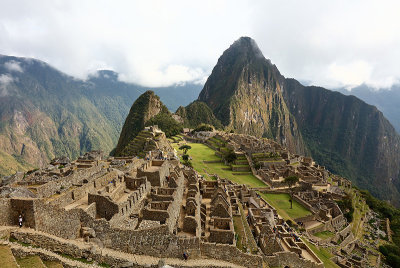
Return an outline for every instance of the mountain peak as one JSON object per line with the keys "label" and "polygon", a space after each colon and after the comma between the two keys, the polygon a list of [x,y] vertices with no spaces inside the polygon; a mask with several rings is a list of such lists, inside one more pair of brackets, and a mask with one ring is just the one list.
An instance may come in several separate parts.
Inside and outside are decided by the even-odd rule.
{"label": "mountain peak", "polygon": [[264,58],[264,57],[255,40],[250,37],[241,37],[233,43],[227,51],[233,50],[236,53],[245,53],[250,56],[255,56],[258,58]]}

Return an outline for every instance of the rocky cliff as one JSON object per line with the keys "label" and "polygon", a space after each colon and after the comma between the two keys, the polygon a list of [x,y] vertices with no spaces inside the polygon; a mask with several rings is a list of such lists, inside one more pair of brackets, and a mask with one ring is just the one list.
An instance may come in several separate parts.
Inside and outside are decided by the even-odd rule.
{"label": "rocky cliff", "polygon": [[367,189],[379,198],[391,201],[393,204],[400,205],[400,160],[400,138],[392,126],[376,107],[369,105],[353,96],[348,96],[319,87],[305,87],[293,79],[287,79],[281,75],[275,65],[265,58],[253,40],[247,37],[242,37],[228,48],[219,59],[199,96],[198,100],[206,103],[225,126],[238,132],[273,138],[293,152],[311,154],[313,158],[333,172],[347,177],[361,187]]}
{"label": "rocky cliff", "polygon": [[378,109],[353,96],[348,96],[319,87],[305,87],[293,79],[286,79],[284,95],[290,111],[295,117],[305,142],[315,160],[325,166],[333,172],[348,177],[357,184],[360,188],[367,189],[376,196],[385,200],[390,200],[394,205],[400,206],[400,176],[400,138],[394,128]]}
{"label": "rocky cliff", "polygon": [[305,147],[301,135],[294,118],[290,113],[283,97],[283,92],[282,83],[283,79],[275,65],[272,65],[270,61],[265,59],[255,42],[250,38],[246,37],[242,37],[233,44],[223,54],[218,61],[199,96],[198,100],[206,103],[213,111],[216,117],[229,129],[259,137],[268,137],[276,140],[292,151],[303,154],[305,153]]}

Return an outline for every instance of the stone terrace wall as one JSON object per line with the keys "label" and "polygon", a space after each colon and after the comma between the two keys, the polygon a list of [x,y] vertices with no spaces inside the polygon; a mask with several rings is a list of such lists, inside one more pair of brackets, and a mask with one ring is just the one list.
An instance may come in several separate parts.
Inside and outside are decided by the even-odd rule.
{"label": "stone terrace wall", "polygon": [[56,192],[61,190],[61,186],[64,189],[69,189],[73,184],[77,184],[78,183],[84,178],[90,177],[96,173],[100,172],[103,167],[103,165],[99,165],[88,169],[84,169],[76,171],[74,171],[71,175],[61,178],[58,180],[49,182],[36,188],[38,197],[49,197],[55,194],[56,194]]}
{"label": "stone terrace wall", "polygon": [[80,215],[79,211],[75,209],[67,211],[52,205],[43,203],[41,200],[35,200],[35,210],[36,230],[45,232],[54,235],[67,239],[74,239],[79,237],[80,227],[81,227],[80,220]]}
{"label": "stone terrace wall", "polygon": [[206,257],[223,260],[247,267],[258,267],[256,268],[262,267],[262,262],[263,260],[261,256],[257,255],[252,255],[244,253],[235,246],[231,245],[218,244],[201,242],[200,244],[201,254]]}
{"label": "stone terrace wall", "polygon": [[263,258],[266,263],[271,267],[286,267],[284,266],[295,267],[320,268],[324,267],[323,263],[318,264],[309,260],[306,260],[298,257],[298,254],[297,254],[293,252],[279,252],[277,253],[276,253],[272,256],[266,256]]}

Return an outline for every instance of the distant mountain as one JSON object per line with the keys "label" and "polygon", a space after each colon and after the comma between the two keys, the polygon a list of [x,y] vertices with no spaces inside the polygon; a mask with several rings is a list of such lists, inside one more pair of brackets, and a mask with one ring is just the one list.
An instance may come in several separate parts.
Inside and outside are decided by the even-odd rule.
{"label": "distant mountain", "polygon": [[229,129],[233,129],[238,132],[274,138],[293,152],[305,152],[333,172],[349,178],[357,185],[365,189],[382,199],[388,200],[400,206],[400,138],[393,127],[380,111],[353,96],[348,96],[319,87],[305,87],[295,80],[285,78],[273,64],[264,57],[253,40],[247,37],[242,37],[228,48],[219,59],[199,96],[198,100],[207,104],[219,120]]}
{"label": "distant mountain", "polygon": [[346,95],[353,95],[361,99],[367,103],[376,106],[385,116],[391,123],[395,128],[398,133],[400,133],[400,85],[394,85],[388,89],[381,89],[377,90],[372,88],[365,85],[361,85],[351,89],[351,91],[344,89],[334,89]]}
{"label": "distant mountain", "polygon": [[[18,170],[41,166],[56,156],[64,155],[74,158],[90,150],[100,149],[107,153],[115,147],[124,121],[134,100],[149,88],[118,81],[118,73],[110,71],[100,71],[85,81],[71,77],[53,68],[44,62],[34,59],[5,56],[0,56],[0,175],[10,174]],[[181,86],[175,86],[153,89],[165,102],[168,109],[175,111],[181,104],[186,105],[195,99],[201,89],[201,85],[191,84]]]}

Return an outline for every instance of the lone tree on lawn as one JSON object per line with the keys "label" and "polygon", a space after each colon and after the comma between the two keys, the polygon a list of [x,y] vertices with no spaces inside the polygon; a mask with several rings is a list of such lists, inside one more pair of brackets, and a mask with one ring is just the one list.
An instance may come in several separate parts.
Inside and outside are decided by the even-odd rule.
{"label": "lone tree on lawn", "polygon": [[186,155],[189,149],[191,149],[191,146],[190,146],[186,144],[179,147],[180,150],[183,150],[184,154]]}
{"label": "lone tree on lawn", "polygon": [[293,185],[294,187],[299,180],[300,179],[296,176],[289,176],[284,179],[284,182],[288,185],[290,193],[290,200],[289,200],[291,204],[291,207],[290,207],[292,210],[293,194]]}

